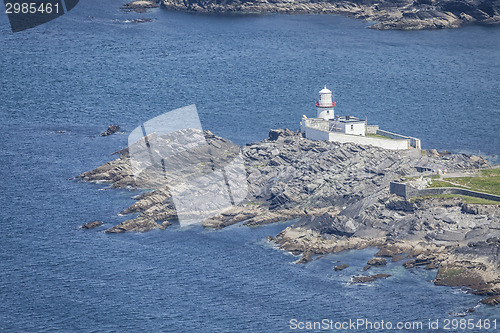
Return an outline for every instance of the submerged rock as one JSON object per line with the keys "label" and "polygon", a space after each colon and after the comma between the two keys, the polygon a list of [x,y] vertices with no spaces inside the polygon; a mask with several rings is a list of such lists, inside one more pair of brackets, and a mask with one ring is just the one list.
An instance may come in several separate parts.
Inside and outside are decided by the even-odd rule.
{"label": "submerged rock", "polygon": [[391,276],[390,274],[374,274],[376,275],[364,276],[354,276],[351,278],[351,282],[354,283],[365,283],[372,282],[378,279],[383,279],[387,278]]}
{"label": "submerged rock", "polygon": [[99,221],[94,221],[83,225],[79,228],[84,229],[93,229],[100,226],[104,224],[103,222]]}
{"label": "submerged rock", "polygon": [[481,303],[488,305],[499,305],[500,303],[500,295],[496,295],[494,296],[488,297],[484,299],[481,300]]}

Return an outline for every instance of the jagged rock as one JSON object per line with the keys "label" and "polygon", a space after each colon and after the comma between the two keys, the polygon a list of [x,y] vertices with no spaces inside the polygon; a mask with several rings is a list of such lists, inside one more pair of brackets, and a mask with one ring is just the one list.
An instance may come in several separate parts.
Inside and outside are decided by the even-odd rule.
{"label": "jagged rock", "polygon": [[[131,231],[141,232],[168,227],[170,221],[178,218],[173,199],[172,185],[182,184],[198,173],[207,174],[227,168],[227,175],[232,176],[230,164],[238,155],[243,159],[246,178],[247,191],[237,206],[211,210],[209,216],[201,223],[208,228],[221,228],[237,223],[254,226],[281,221],[299,219],[294,225],[286,228],[271,240],[282,249],[302,256],[298,263],[308,262],[316,255],[378,246],[376,257],[390,257],[395,261],[404,259],[409,252],[406,268],[418,267],[435,268],[439,266],[436,283],[466,285],[483,295],[493,295],[500,287],[493,277],[499,271],[500,243],[499,210],[498,206],[466,205],[459,199],[420,199],[409,203],[388,192],[389,183],[423,163],[438,164],[451,172],[475,168],[486,161],[465,155],[431,153],[421,156],[410,151],[393,151],[369,146],[310,140],[297,133],[287,130],[272,130],[269,139],[239,147],[211,133],[192,129],[181,130],[181,137],[172,134],[147,136],[148,142],[175,156],[170,162],[172,170],[167,180],[158,167],[152,164],[139,175],[133,175],[130,156],[136,145],[144,144],[145,139],[117,152],[120,157],[91,171],[80,174],[77,178],[85,181],[108,182],[113,187],[127,187],[150,190],[135,197],[136,202],[121,213],[139,215],[106,231],[112,233]],[[448,269],[452,258],[456,263],[467,259],[471,265],[460,266],[460,270],[484,282],[471,284],[468,278],[451,278]],[[221,188],[216,184],[210,181],[203,188],[207,195]],[[201,148],[194,144],[201,138],[208,143]],[[149,159],[148,152],[141,152]]]}
{"label": "jagged rock", "polygon": [[103,222],[99,221],[94,221],[83,225],[79,228],[84,229],[93,229],[100,226],[104,224]]}
{"label": "jagged rock", "polygon": [[154,229],[161,229],[161,226],[154,221],[155,220],[148,218],[140,217],[135,219],[129,220],[123,222],[118,225],[106,230],[105,233],[114,233],[135,232],[145,232],[150,231]]}
{"label": "jagged rock", "polygon": [[139,13],[143,13],[147,11],[147,9],[160,7],[159,6],[155,1],[139,0],[137,1],[133,1],[124,5],[120,7],[120,9],[128,11],[134,11]]}
{"label": "jagged rock", "polygon": [[120,126],[116,125],[112,125],[108,127],[106,131],[100,134],[102,136],[108,136],[113,134],[120,130]]}
{"label": "jagged rock", "polygon": [[441,266],[438,270],[436,278],[434,282],[436,285],[455,286],[464,286],[473,289],[482,293],[488,293],[493,286],[486,280],[482,273],[485,269],[484,264],[467,261],[463,261]]}
{"label": "jagged rock", "polygon": [[390,274],[374,274],[376,275],[366,276],[354,276],[351,278],[351,282],[354,283],[365,283],[372,282],[378,279],[383,279],[387,278],[391,276]]}
{"label": "jagged rock", "polygon": [[399,255],[403,253],[409,249],[406,249],[402,248],[399,246],[391,244],[379,248],[381,249],[375,254],[375,257],[394,257],[395,255]]}
{"label": "jagged rock", "polygon": [[[348,217],[340,215],[335,217],[331,223],[330,232],[326,232],[341,236],[351,236],[357,231],[358,223],[352,219]],[[326,214],[318,218],[320,219],[330,217]]]}
{"label": "jagged rock", "polygon": [[274,141],[278,140],[279,137],[284,138],[282,137],[292,136],[296,135],[296,133],[288,129],[273,129],[269,131],[269,140]]}
{"label": "jagged rock", "polygon": [[349,265],[347,264],[341,264],[343,265],[338,265],[334,267],[334,270],[337,271],[341,271],[349,267]]}
{"label": "jagged rock", "polygon": [[488,305],[492,305],[492,306],[500,304],[500,295],[496,295],[494,296],[488,297],[481,300],[481,303]]}

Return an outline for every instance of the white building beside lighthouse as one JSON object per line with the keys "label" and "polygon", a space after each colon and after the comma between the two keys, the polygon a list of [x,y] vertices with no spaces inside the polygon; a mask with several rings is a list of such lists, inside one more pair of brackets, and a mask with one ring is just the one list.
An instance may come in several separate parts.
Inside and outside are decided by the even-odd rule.
{"label": "white building beside lighthouse", "polygon": [[413,148],[420,149],[420,139],[405,136],[385,131],[379,129],[378,125],[367,125],[366,121],[360,119],[349,115],[341,116],[335,116],[334,109],[336,104],[332,92],[325,86],[319,93],[319,99],[316,103],[316,118],[309,118],[304,115],[301,121],[301,131],[306,138],[317,140],[321,140],[334,141],[343,143],[348,142],[359,144],[371,145],[387,149],[409,149]]}

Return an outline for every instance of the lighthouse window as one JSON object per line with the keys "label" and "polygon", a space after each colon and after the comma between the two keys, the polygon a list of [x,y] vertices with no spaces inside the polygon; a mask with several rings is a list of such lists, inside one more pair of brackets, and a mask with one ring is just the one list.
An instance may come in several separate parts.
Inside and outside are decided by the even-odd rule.
{"label": "lighthouse window", "polygon": [[353,130],[353,125],[351,123],[351,130]]}

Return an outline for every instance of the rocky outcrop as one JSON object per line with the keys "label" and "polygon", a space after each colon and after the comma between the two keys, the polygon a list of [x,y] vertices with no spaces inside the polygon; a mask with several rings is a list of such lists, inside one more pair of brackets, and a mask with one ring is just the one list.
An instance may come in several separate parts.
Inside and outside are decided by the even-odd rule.
{"label": "rocky outcrop", "polygon": [[[415,202],[412,210],[396,210],[390,209],[399,206],[393,204],[393,200],[401,200],[388,195],[363,211],[354,219],[358,224],[358,230],[352,235],[320,233],[299,223],[287,228],[272,240],[284,250],[297,254],[304,252],[311,256],[317,254],[334,253],[345,250],[379,247],[376,257],[370,260],[364,271],[377,264],[383,265],[385,258],[391,258],[393,262],[404,260],[403,265],[408,269],[416,269],[420,267],[427,269],[438,269],[434,283],[438,285],[466,287],[474,293],[487,296],[500,295],[500,242],[498,236],[500,232],[500,207],[492,205],[480,212],[483,214],[475,214],[476,210],[466,210],[462,208],[465,204],[458,199],[429,199]],[[322,220],[322,229],[326,228],[326,222]],[[333,226],[337,222],[332,218],[330,222]]]}
{"label": "rocky outcrop", "polygon": [[[389,193],[389,183],[404,176],[417,175],[416,166],[435,163],[441,165],[449,171],[471,169],[485,166],[488,162],[476,156],[422,152],[416,150],[396,151],[367,146],[308,140],[298,133],[287,130],[271,130],[269,139],[239,147],[209,132],[187,129],[178,136],[171,134],[165,136],[151,135],[138,141],[135,145],[143,144],[147,140],[149,147],[162,147],[155,150],[145,149],[144,161],[155,160],[157,154],[166,154],[170,168],[163,163],[150,164],[139,174],[134,176],[130,155],[134,149],[133,145],[117,152],[118,158],[77,177],[83,181],[106,182],[117,188],[150,189],[134,198],[137,202],[122,211],[122,215],[139,214],[133,218],[107,230],[108,233],[141,232],[165,228],[179,217],[172,193],[174,185],[184,184],[198,174],[208,174],[227,166],[239,155],[243,160],[246,176],[247,194],[239,204],[212,212],[201,222],[207,228],[221,228],[238,223],[254,226],[281,221],[297,219],[296,223],[269,239],[282,249],[301,256],[297,263],[306,263],[323,254],[378,246],[379,251],[367,266],[382,265],[389,258],[394,262],[400,261],[408,269],[425,268],[438,270],[435,284],[466,286],[486,296],[499,294],[500,206],[467,205],[460,199],[418,199],[411,202]],[[200,146],[192,144],[201,138],[207,143]],[[217,184],[206,183],[206,189],[217,188]]]}
{"label": "rocky outcrop", "polygon": [[136,232],[145,232],[150,231],[156,229],[164,229],[170,225],[170,222],[166,221],[161,224],[156,223],[154,219],[146,217],[139,217],[139,218],[128,220],[123,222],[118,225],[106,230],[105,233],[113,233]]}
{"label": "rocky outcrop", "polygon": [[[177,215],[170,186],[188,181],[198,174],[208,174],[227,165],[237,156],[243,157],[247,177],[248,195],[239,205],[230,207],[208,217],[202,223],[207,227],[220,228],[244,221],[245,225],[252,226],[303,217],[296,225],[326,234],[349,237],[369,232],[365,227],[360,230],[359,214],[363,213],[369,221],[379,224],[382,219],[394,220],[396,215],[407,215],[408,219],[417,219],[424,213],[427,202],[408,203],[395,196],[381,202],[388,194],[388,184],[396,177],[417,172],[413,166],[434,161],[444,165],[448,170],[472,168],[485,165],[486,161],[465,155],[422,155],[417,151],[394,151],[368,146],[309,140],[290,130],[271,130],[269,139],[242,147],[238,147],[227,140],[216,136],[209,132],[202,133],[196,130],[183,130],[180,136],[170,135],[161,137],[153,134],[146,139],[150,146],[161,147],[162,153],[169,155],[169,170],[164,170],[164,165],[150,165],[135,177],[129,154],[130,147],[115,152],[120,157],[91,171],[83,173],[77,177],[85,181],[104,182],[110,183],[112,188],[156,189],[135,197],[136,202],[120,214],[138,213],[140,218],[136,223],[144,222],[150,226],[149,219],[159,222],[177,219]],[[150,158],[148,149],[138,152],[139,160],[148,162],[151,158],[159,160],[155,154],[161,154],[157,147]],[[373,227],[371,231],[385,236],[391,231]],[[206,145],[198,146],[193,144],[199,141],[200,136],[207,141]],[[421,207],[416,217],[412,211]],[[411,220],[401,226],[410,227]],[[378,216],[380,211],[387,216]],[[444,237],[436,233],[434,237]],[[474,209],[467,205],[466,210]],[[439,214],[428,218],[435,219]]]}
{"label": "rocky outcrop", "polygon": [[121,6],[120,9],[127,11],[134,11],[140,13],[148,12],[147,11],[148,9],[155,8],[159,7],[159,6],[156,2],[156,1],[143,0],[139,0],[137,1],[133,1],[129,3],[127,3]]}
{"label": "rocky outcrop", "polygon": [[388,29],[415,30],[424,29],[455,28],[471,23],[477,23],[489,25],[500,23],[500,0],[383,0],[379,1],[361,0],[344,1],[340,0],[322,1],[298,0],[294,1],[266,0],[255,1],[251,0],[162,0],[162,4],[169,9],[196,12],[215,13],[300,13],[339,14],[377,23],[370,27],[383,30]]}
{"label": "rocky outcrop", "polygon": [[481,303],[488,305],[499,305],[500,303],[500,295],[496,295],[494,296],[488,297],[482,300],[481,299]]}

